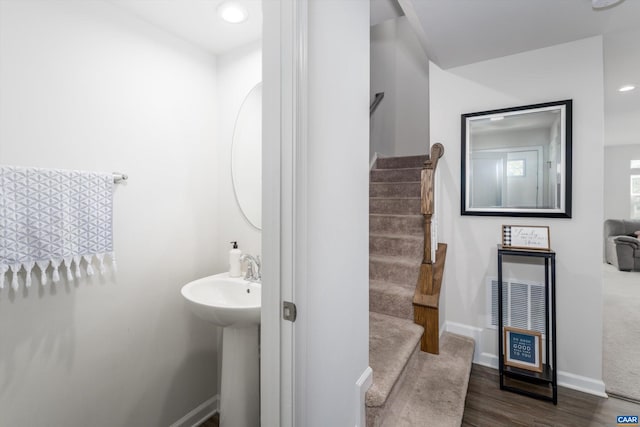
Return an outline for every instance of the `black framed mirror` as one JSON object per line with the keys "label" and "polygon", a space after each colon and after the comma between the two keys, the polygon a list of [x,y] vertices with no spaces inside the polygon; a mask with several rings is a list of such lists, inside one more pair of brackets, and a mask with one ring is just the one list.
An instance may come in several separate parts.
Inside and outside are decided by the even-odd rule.
{"label": "black framed mirror", "polygon": [[571,218],[572,170],[572,99],[553,102],[465,114],[461,116],[462,143],[461,158],[461,215],[532,217],[550,217]]}

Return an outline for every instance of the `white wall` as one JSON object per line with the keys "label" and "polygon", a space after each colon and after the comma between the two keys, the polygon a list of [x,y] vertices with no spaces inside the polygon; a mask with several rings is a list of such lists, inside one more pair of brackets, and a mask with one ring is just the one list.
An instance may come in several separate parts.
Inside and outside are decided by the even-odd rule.
{"label": "white wall", "polygon": [[296,328],[302,327],[306,343],[296,341],[296,357],[304,357],[302,372],[296,371],[301,387],[297,396],[305,411],[295,424],[308,427],[354,426],[361,404],[356,397],[356,382],[368,366],[368,130],[369,72],[369,0],[315,0],[309,2],[308,25],[308,146],[305,159],[307,164],[306,221],[306,283],[296,283],[296,293],[301,292],[304,300],[308,302],[300,312]]}
{"label": "white wall", "polygon": [[604,189],[604,219],[629,219],[631,211],[630,198],[630,160],[640,160],[640,144],[630,145],[612,146],[605,146]]}
{"label": "white wall", "polygon": [[371,76],[370,95],[372,101],[376,92],[385,92],[385,97],[372,117],[370,126],[371,156],[375,151],[383,156],[396,156],[418,154],[426,154],[429,146],[429,67],[428,60],[411,26],[406,17],[388,20],[370,27]]}
{"label": "white wall", "polygon": [[114,187],[114,239],[119,269],[115,276],[84,278],[42,288],[36,281],[29,290],[0,292],[0,424],[10,426],[167,426],[217,393],[215,333],[209,325],[193,316],[183,302],[179,288],[190,280],[214,273],[221,257],[218,246],[216,201],[219,185],[216,167],[216,64],[214,58],[102,1],[15,1],[0,1],[0,163],[17,165],[125,172],[131,176],[127,184]]}
{"label": "white wall", "polygon": [[[231,154],[234,130],[237,116],[245,98],[255,85],[262,81],[262,51],[260,41],[243,46],[228,53],[217,57],[217,68],[216,72],[218,113],[216,165],[219,186],[217,194],[218,220],[221,225],[217,230],[217,239],[214,243],[217,253],[221,254],[216,261],[216,271],[227,271],[231,241],[237,241],[240,249],[244,254],[261,255],[261,232],[249,223],[243,214],[234,194],[231,169]],[[217,337],[218,346],[222,346],[222,330],[218,329]],[[220,357],[218,361],[218,377],[221,378],[222,361]],[[261,196],[256,203],[261,204]],[[243,265],[243,271],[247,267]]]}
{"label": "white wall", "polygon": [[640,114],[640,97],[637,90],[623,93],[617,91],[619,87],[626,84],[639,84],[637,78],[640,68],[640,28],[636,26],[621,31],[609,32],[603,36],[604,43],[605,101],[605,146],[630,145],[640,144],[640,132],[637,125],[638,118]]}
{"label": "white wall", "polygon": [[[596,37],[478,63],[443,71],[432,63],[430,69],[430,90],[431,140],[444,142],[446,153],[439,163],[440,177],[439,239],[449,244],[444,283],[446,298],[447,321],[463,325],[459,330],[477,334],[476,361],[496,364],[497,331],[485,329],[486,303],[485,281],[487,276],[497,276],[496,244],[500,241],[501,224],[550,225],[552,247],[557,253],[557,284],[558,367],[561,372],[560,381],[574,387],[581,387],[597,393],[603,392],[602,375],[602,285],[601,272],[603,173],[603,75],[602,38]],[[474,217],[460,216],[460,114],[557,100],[573,99],[573,219]],[[507,268],[505,275],[542,278],[533,265],[526,268]]]}
{"label": "white wall", "polygon": [[[230,241],[238,241],[239,247],[243,252],[255,255],[261,253],[261,233],[245,219],[236,201],[233,191],[233,185],[231,177],[231,151],[235,122],[240,108],[245,98],[254,86],[262,81],[262,53],[261,44],[257,42],[236,49],[230,53],[217,57],[217,97],[219,108],[217,164],[219,188],[218,198],[219,208],[219,222],[225,226],[220,227],[216,247],[219,253],[225,254],[224,262],[229,258],[225,256],[231,248]],[[226,269],[227,263],[220,267]],[[261,200],[256,201],[260,204]]]}

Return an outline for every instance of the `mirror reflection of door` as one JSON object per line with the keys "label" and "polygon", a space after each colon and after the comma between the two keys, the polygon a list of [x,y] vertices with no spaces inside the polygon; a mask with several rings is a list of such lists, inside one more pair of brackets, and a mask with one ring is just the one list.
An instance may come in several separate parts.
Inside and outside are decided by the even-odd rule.
{"label": "mirror reflection of door", "polygon": [[543,147],[524,147],[520,148],[511,148],[474,151],[471,155],[471,206],[483,208],[495,207],[538,208],[544,205],[545,188],[544,181],[546,176],[543,170],[546,165],[543,159]]}
{"label": "mirror reflection of door", "polygon": [[542,149],[513,152],[507,153],[506,169],[507,195],[505,202],[506,207],[515,207],[536,208],[540,206],[542,202],[542,187],[540,183],[542,176],[540,156]]}
{"label": "mirror reflection of door", "polygon": [[502,207],[503,177],[504,166],[503,157],[500,153],[490,152],[477,152],[473,154],[471,168],[472,168],[471,175],[472,176],[470,192],[471,196],[471,205],[475,207]]}

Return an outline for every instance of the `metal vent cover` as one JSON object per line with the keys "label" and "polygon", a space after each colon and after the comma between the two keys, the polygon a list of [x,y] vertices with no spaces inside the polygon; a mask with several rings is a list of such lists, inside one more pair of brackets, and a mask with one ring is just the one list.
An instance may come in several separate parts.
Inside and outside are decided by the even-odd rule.
{"label": "metal vent cover", "polygon": [[[503,309],[504,325],[535,331],[545,334],[545,313],[544,284],[540,283],[515,279],[503,279]],[[498,317],[498,282],[496,277],[488,277],[487,282],[487,313],[491,313],[487,318],[487,328],[497,329]]]}

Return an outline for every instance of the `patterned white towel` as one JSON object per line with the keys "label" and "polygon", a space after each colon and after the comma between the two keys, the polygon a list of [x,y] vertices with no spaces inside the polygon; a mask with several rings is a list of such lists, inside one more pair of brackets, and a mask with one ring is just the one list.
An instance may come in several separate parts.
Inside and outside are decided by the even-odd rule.
{"label": "patterned white towel", "polygon": [[94,257],[99,261],[100,273],[104,272],[104,256],[109,256],[115,269],[112,235],[112,210],[113,178],[111,174],[79,171],[0,166],[0,289],[4,288],[5,272],[12,273],[11,285],[14,290],[19,289],[18,272],[25,269],[25,286],[31,286],[31,270],[37,265],[41,273],[41,284],[47,283],[46,269],[51,264],[53,282],[60,280],[58,268],[64,261],[68,279],[73,278],[72,263],[76,279],[80,277],[80,263],[84,259],[88,276],[93,274],[92,262]]}

